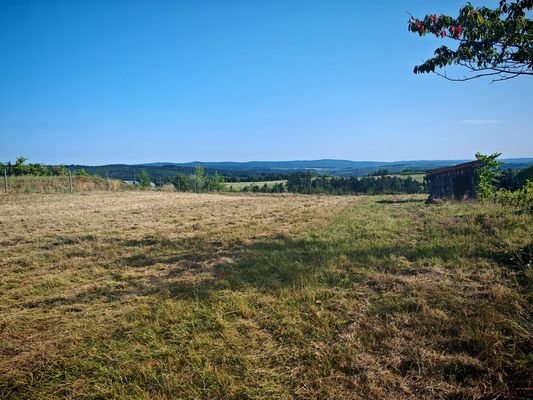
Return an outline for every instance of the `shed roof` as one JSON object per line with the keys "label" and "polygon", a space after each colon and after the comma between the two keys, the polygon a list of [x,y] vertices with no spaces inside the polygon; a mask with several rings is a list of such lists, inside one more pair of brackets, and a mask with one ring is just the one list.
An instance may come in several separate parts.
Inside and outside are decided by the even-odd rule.
{"label": "shed roof", "polygon": [[450,172],[467,168],[473,168],[481,166],[485,163],[484,162],[480,160],[476,160],[470,162],[459,164],[454,166],[444,167],[439,168],[430,170],[426,172],[426,176],[428,176],[440,174]]}

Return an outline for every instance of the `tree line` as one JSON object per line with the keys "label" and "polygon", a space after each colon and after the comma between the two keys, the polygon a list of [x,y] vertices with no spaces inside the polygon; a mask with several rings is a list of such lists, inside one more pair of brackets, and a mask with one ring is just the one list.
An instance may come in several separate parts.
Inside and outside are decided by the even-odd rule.
{"label": "tree line", "polygon": [[22,176],[26,175],[37,176],[66,176],[71,172],[75,175],[82,176],[86,176],[89,174],[83,168],[72,171],[70,171],[63,165],[48,165],[37,163],[26,163],[27,158],[20,156],[16,158],[14,163],[10,161],[6,163],[0,162],[0,170],[3,174],[4,172],[9,176]]}
{"label": "tree line", "polygon": [[298,172],[290,175],[286,185],[289,192],[319,194],[386,194],[409,193],[421,193],[424,189],[423,184],[415,180],[409,176],[405,178],[394,176],[370,176],[358,178],[359,177],[338,177],[316,176],[309,172]]}
{"label": "tree line", "polygon": [[[155,181],[161,185],[172,183],[177,191],[186,192],[198,192],[239,191],[247,192],[278,193],[289,192],[307,194],[379,194],[420,193],[425,191],[424,184],[415,180],[410,176],[389,176],[387,170],[376,171],[365,177],[344,177],[324,176],[308,171],[276,173],[265,175],[252,175],[240,178],[220,174],[216,171],[207,171],[199,165],[190,173],[176,173],[173,178]],[[36,163],[27,163],[27,158],[20,156],[14,162],[0,163],[0,172],[6,171],[7,175],[12,176],[32,175],[37,176],[64,176],[69,174],[69,169],[63,165],[47,165]],[[498,172],[491,176],[488,181],[493,190],[504,189],[512,191],[523,187],[528,180],[533,180],[533,166],[519,170],[507,169]],[[141,187],[149,187],[151,183],[150,175],[145,169],[138,173],[137,178]],[[84,168],[72,170],[74,175],[82,176],[88,175]],[[250,182],[250,184],[233,188],[231,182]],[[264,182],[267,178],[275,183]],[[488,156],[495,159],[498,155]]]}
{"label": "tree line", "polygon": [[172,183],[173,183],[177,191],[186,192],[194,192],[198,193],[202,192],[221,191],[225,189],[224,178],[216,172],[211,176],[206,174],[205,170],[201,165],[197,165],[193,174],[186,174],[178,173],[175,177]]}

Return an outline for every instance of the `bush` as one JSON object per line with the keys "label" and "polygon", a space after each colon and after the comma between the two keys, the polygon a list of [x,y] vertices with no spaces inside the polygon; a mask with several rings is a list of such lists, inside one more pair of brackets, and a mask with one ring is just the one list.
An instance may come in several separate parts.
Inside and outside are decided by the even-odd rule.
{"label": "bush", "polygon": [[533,212],[533,180],[528,180],[525,185],[521,188],[514,191],[509,190],[505,189],[500,189],[496,194],[496,202],[506,207],[511,206],[527,212]]}

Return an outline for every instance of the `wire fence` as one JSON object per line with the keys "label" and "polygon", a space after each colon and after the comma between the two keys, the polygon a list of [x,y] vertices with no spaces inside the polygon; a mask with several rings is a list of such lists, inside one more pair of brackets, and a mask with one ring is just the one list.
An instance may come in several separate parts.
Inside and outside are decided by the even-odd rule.
{"label": "wire fence", "polygon": [[58,176],[43,176],[21,175],[20,176],[8,175],[7,170],[5,169],[1,172],[2,180],[2,189],[1,193],[5,194],[14,193],[68,193],[92,191],[112,191],[133,189],[128,185],[120,180],[91,176],[76,176],[69,170],[67,174]]}

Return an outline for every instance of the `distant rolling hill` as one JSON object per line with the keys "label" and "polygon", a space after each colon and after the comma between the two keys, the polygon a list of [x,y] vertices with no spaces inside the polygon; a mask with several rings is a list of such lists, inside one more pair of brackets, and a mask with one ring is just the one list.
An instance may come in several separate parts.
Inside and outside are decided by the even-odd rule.
{"label": "distant rolling hill", "polygon": [[[391,173],[397,173],[407,171],[417,171],[421,173],[430,169],[466,162],[471,160],[412,160],[388,162],[339,160],[331,159],[323,159],[319,160],[265,161],[233,162],[229,161],[217,162],[205,162],[199,161],[183,163],[159,162],[129,165],[119,164],[96,166],[70,165],[71,170],[84,168],[88,173],[118,179],[131,180],[142,170],[146,170],[153,179],[168,179],[179,173],[191,174],[197,165],[203,166],[210,175],[216,171],[225,176],[238,178],[259,177],[266,175],[284,174],[297,171],[312,171],[321,175],[344,176],[364,176],[379,170],[386,169]],[[533,165],[533,158],[502,159],[503,168],[521,169]]]}

